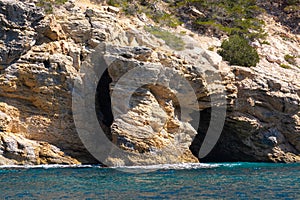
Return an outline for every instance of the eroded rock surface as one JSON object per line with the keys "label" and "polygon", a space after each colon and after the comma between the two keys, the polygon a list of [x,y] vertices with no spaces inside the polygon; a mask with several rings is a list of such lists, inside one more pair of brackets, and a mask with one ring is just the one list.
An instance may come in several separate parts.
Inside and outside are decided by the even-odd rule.
{"label": "eroded rock surface", "polygon": [[[86,150],[79,137],[74,123],[72,105],[72,93],[75,81],[85,80],[88,75],[81,70],[91,64],[91,71],[97,70],[90,58],[98,50],[98,46],[105,44],[104,57],[109,66],[102,78],[101,86],[93,96],[83,96],[99,101],[95,107],[98,119],[109,140],[123,150],[131,153],[130,164],[147,164],[196,162],[200,147],[210,122],[212,105],[221,107],[228,106],[224,129],[218,143],[213,150],[203,161],[253,161],[300,162],[300,69],[293,65],[290,70],[281,68],[280,64],[285,62],[284,55],[291,53],[300,56],[299,38],[287,41],[277,36],[275,31],[270,31],[270,45],[256,44],[262,60],[256,67],[247,68],[236,66],[229,66],[214,52],[202,49],[209,46],[207,40],[200,37],[182,36],[186,42],[185,50],[177,52],[169,48],[164,41],[153,36],[144,30],[148,22],[139,18],[125,19],[116,8],[92,5],[88,8],[71,2],[54,9],[54,14],[46,15],[38,8],[27,2],[1,0],[0,5],[0,159],[0,164],[37,164],[58,163],[62,164],[95,163],[99,162]],[[146,85],[136,90],[131,99],[129,109],[125,109],[114,115],[110,107],[110,96],[114,91],[119,79],[132,69],[147,66],[160,66],[152,69],[160,72],[164,69],[172,70],[185,78],[194,90],[200,106],[192,111],[201,113],[199,131],[195,130],[192,114],[189,120],[184,121],[181,117],[182,110],[187,108],[180,105],[174,91],[156,84]],[[129,164],[116,157],[107,157],[107,163],[111,165]],[[141,80],[142,76],[136,76],[123,84],[124,95],[132,80]],[[218,96],[226,98],[225,105],[213,97]],[[120,92],[117,100],[122,101],[124,97]],[[186,101],[191,98],[191,94],[185,94]],[[214,38],[212,44],[219,44],[218,39]],[[148,159],[142,160],[137,155],[143,155]]]}
{"label": "eroded rock surface", "polygon": [[22,2],[5,0],[0,2],[0,58],[0,64],[5,66],[10,64],[19,59],[20,56],[25,53],[35,44],[37,35],[38,35],[35,30],[41,20],[44,16],[40,9],[31,4],[23,4]]}

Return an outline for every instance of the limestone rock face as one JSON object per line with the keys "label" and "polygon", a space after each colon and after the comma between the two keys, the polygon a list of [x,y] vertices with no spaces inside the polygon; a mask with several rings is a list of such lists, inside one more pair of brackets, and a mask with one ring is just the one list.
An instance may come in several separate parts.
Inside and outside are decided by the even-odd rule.
{"label": "limestone rock face", "polygon": [[224,129],[221,137],[219,143],[206,159],[213,160],[220,156],[223,160],[236,161],[240,160],[251,161],[299,162],[299,94],[299,74],[294,74],[294,77],[285,76],[285,79],[280,79],[280,75],[276,72],[261,71],[268,69],[258,67],[249,69],[237,66],[232,68],[235,75],[235,80],[230,83],[235,85],[236,89],[234,103],[229,109]]}
{"label": "limestone rock face", "polygon": [[[270,31],[269,46],[256,44],[262,61],[255,67],[247,68],[236,66],[228,66],[217,53],[202,48],[211,44],[204,44],[207,38],[182,36],[187,45],[183,51],[177,52],[171,49],[163,41],[144,30],[149,21],[136,18],[128,19],[120,14],[117,8],[90,4],[88,8],[71,1],[64,5],[54,9],[53,14],[45,15],[40,8],[26,1],[0,0],[0,160],[0,164],[43,164],[58,163],[63,164],[96,163],[102,162],[108,165],[136,165],[189,162],[198,162],[199,149],[207,143],[205,137],[208,130],[217,131],[217,125],[223,126],[222,122],[211,126],[211,120],[222,116],[222,108],[226,108],[225,124],[220,138],[213,134],[218,142],[209,155],[199,161],[251,161],[300,162],[300,69],[292,65],[290,70],[281,68],[285,54],[300,55],[299,40],[287,41],[277,37],[275,31]],[[95,145],[103,154],[107,153],[106,160],[97,160],[97,155],[90,151],[89,147],[78,132],[92,130],[90,121],[95,121],[103,129],[106,139],[117,148],[127,153],[126,158],[109,154],[110,149]],[[81,107],[74,109],[73,91],[84,102]],[[77,116],[89,110],[93,113],[77,123]],[[183,87],[171,89],[186,83],[192,88],[192,92]],[[98,75],[103,61],[107,67],[103,73]],[[145,79],[150,81],[134,89],[134,83],[144,83]],[[82,93],[76,93],[76,83],[83,89]],[[131,71],[139,70],[128,78],[123,79]],[[191,103],[194,97],[197,101],[197,108]],[[220,44],[219,39],[210,39],[215,44]],[[200,112],[200,124],[196,119]],[[92,78],[97,75],[97,81]]]}
{"label": "limestone rock face", "polygon": [[79,162],[75,159],[65,155],[61,150],[54,146],[46,142],[39,142],[31,140],[19,135],[0,132],[1,143],[0,152],[1,152],[0,159],[0,164],[3,165],[27,164],[79,164]]}
{"label": "limestone rock face", "polygon": [[6,0],[0,2],[0,19],[1,17],[0,26],[0,65],[8,65],[17,60],[21,55],[25,53],[35,44],[37,35],[35,31],[36,27],[44,16],[44,14],[37,8],[33,5],[29,4],[26,5],[19,1],[12,1]]}

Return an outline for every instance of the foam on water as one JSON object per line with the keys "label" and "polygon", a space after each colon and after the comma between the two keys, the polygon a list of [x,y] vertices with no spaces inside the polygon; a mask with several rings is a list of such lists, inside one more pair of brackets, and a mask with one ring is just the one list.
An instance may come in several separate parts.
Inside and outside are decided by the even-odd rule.
{"label": "foam on water", "polygon": [[[107,167],[109,168],[122,170],[123,169],[143,169],[147,170],[172,169],[196,169],[207,168],[228,167],[233,167],[242,165],[242,163],[181,163],[177,164],[163,164],[151,165],[125,166],[121,166]],[[0,165],[0,169],[8,169],[12,168],[27,169],[41,168],[45,169],[62,168],[104,168],[103,166],[99,165],[69,165],[53,164],[50,164],[46,165]]]}
{"label": "foam on water", "polygon": [[[162,170],[174,169],[178,170],[185,169],[199,169],[216,168],[223,167],[221,168],[248,167],[270,167],[274,166],[274,163],[263,163],[237,162],[235,163],[189,163],[167,164],[147,165],[127,166],[123,166],[105,167],[101,165],[65,165],[59,164],[37,165],[0,165],[0,169],[30,169],[39,168],[43,169],[66,168],[106,168],[115,169],[123,171],[138,170],[138,169],[151,171],[163,169]],[[281,166],[283,167],[288,165],[290,166],[294,164],[277,163],[276,166]]]}
{"label": "foam on water", "polygon": [[178,164],[162,164],[154,165],[136,166],[124,166],[112,167],[118,169],[122,168],[127,169],[163,169],[191,169],[208,168],[214,168],[219,166],[219,164],[215,164],[199,163],[182,163]]}
{"label": "foam on water", "polygon": [[41,168],[45,169],[60,168],[88,168],[101,167],[97,165],[68,165],[54,164],[50,164],[48,165],[0,165],[0,169],[8,169],[13,168],[28,169]]}

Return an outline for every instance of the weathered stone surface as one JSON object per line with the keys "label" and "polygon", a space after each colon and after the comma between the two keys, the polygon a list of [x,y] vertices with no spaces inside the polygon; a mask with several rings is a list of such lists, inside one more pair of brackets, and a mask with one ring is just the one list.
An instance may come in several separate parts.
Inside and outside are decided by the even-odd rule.
{"label": "weathered stone surface", "polygon": [[26,4],[20,1],[5,0],[0,2],[0,51],[0,65],[8,65],[17,60],[21,55],[25,53],[34,45],[37,34],[35,31],[35,27],[37,26],[44,16],[40,10],[31,4]]}
{"label": "weathered stone surface", "polygon": [[[267,72],[269,66],[265,66],[249,69],[241,67],[233,67],[233,71],[235,75],[235,79],[230,82],[237,86],[236,95],[236,97],[227,115],[227,120],[219,143],[206,159],[210,161],[217,159],[231,161],[241,161],[239,160],[252,161],[299,162],[299,117],[300,101],[297,91],[299,91],[299,75],[295,73],[293,77],[281,79],[277,71]],[[276,70],[280,71],[280,68]]]}
{"label": "weathered stone surface", "polygon": [[65,155],[61,150],[54,146],[46,142],[40,142],[29,140],[19,135],[2,132],[0,132],[0,163],[1,165],[24,164],[79,164],[79,162],[75,159]]}
{"label": "weathered stone surface", "polygon": [[[186,49],[180,52],[175,52],[167,47],[163,41],[146,32],[143,28],[149,20],[127,19],[118,14],[118,9],[98,6],[80,7],[71,2],[54,10],[53,15],[44,16],[34,5],[19,1],[2,1],[0,3],[0,160],[0,164],[41,164],[54,163],[69,164],[98,162],[89,154],[79,138],[74,123],[72,105],[72,92],[75,80],[82,80],[90,75],[81,70],[86,66],[90,66],[86,72],[97,72],[97,66],[92,66],[90,55],[97,50],[98,45],[105,45],[104,59],[109,65],[96,94],[82,97],[84,99],[99,99],[99,105],[87,105],[96,109],[99,122],[109,139],[122,150],[132,153],[128,158],[131,164],[146,164],[196,162],[198,153],[211,119],[212,106],[223,107],[224,103],[215,98],[225,90],[227,111],[225,125],[220,139],[213,151],[201,161],[251,161],[300,162],[300,69],[293,65],[290,70],[281,68],[280,64],[289,64],[283,59],[286,54],[300,55],[299,42],[284,40],[277,36],[273,26],[267,26],[271,45],[256,45],[262,60],[257,67],[247,68],[236,66],[229,66],[215,53],[203,49],[206,39],[187,35],[182,38],[187,42]],[[123,84],[124,91],[115,99],[121,104],[134,81],[142,81],[150,70],[163,80],[165,84],[147,84],[135,91],[130,100],[130,104],[112,115],[110,95],[115,91],[121,77],[134,68],[144,69],[143,73],[137,74]],[[191,86],[199,103],[199,108],[181,107],[176,91],[168,89],[168,83],[179,83],[162,73],[169,70],[183,76]],[[193,122],[193,114],[189,115],[190,120],[184,120],[180,116],[183,110],[189,109],[202,114],[198,135]],[[125,165],[125,161],[117,157],[107,157],[106,162],[111,165]],[[186,101],[192,98],[192,93],[181,96]],[[143,154],[145,159],[141,160],[138,154]]]}
{"label": "weathered stone surface", "polygon": [[[55,16],[51,15],[49,15],[41,21],[40,25],[36,27],[37,32],[41,35],[38,36],[47,38],[45,39],[50,39],[51,41],[55,41],[59,40],[66,39],[66,36],[60,24],[56,22],[56,20]],[[38,42],[42,42],[44,38],[39,38],[40,41]]]}
{"label": "weathered stone surface", "polygon": [[[142,82],[145,80],[153,78],[153,73],[156,74],[158,79],[148,87],[138,89],[132,96],[131,103],[123,105],[128,108],[120,107],[114,114],[114,121],[111,127],[112,141],[120,146],[124,150],[145,154],[150,153],[147,157],[152,159],[144,161],[138,161],[139,164],[175,163],[182,162],[196,162],[197,158],[190,153],[189,147],[194,138],[197,133],[195,129],[188,123],[179,120],[180,115],[175,107],[178,102],[175,95],[165,87],[160,85],[159,74],[164,70],[160,70],[159,66],[147,66],[145,62],[147,69],[142,69],[143,74],[139,77],[131,76],[129,77],[136,82]],[[112,89],[112,93],[116,90],[123,90],[116,95],[117,106],[121,105],[130,91],[125,89],[133,86],[131,80],[121,81],[117,81],[132,67],[127,65],[115,66],[111,64],[108,69],[111,77],[113,81],[112,85],[119,84]],[[171,81],[167,76],[162,80],[166,83],[170,83]],[[187,109],[182,106],[181,109]],[[129,109],[128,113],[125,109]]]}

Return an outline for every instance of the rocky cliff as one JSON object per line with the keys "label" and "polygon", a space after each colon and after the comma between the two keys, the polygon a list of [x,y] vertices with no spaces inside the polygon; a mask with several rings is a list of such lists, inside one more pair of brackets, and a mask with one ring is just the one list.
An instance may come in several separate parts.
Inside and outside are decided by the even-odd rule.
{"label": "rocky cliff", "polygon": [[[199,161],[245,161],[300,162],[300,46],[299,35],[293,34],[267,14],[261,17],[267,22],[265,28],[269,34],[266,43],[252,42],[259,53],[261,59],[256,67],[247,68],[238,66],[230,66],[210,47],[220,47],[221,41],[217,38],[197,35],[182,26],[167,31],[179,39],[176,43],[184,41],[183,49],[175,50],[165,41],[151,34],[145,27],[153,27],[154,23],[144,15],[140,15],[136,18],[125,16],[115,7],[103,6],[80,1],[70,1],[54,8],[53,13],[47,14],[33,2],[26,1],[0,0],[0,164],[57,164],[99,163],[98,151],[93,152],[93,148],[87,146],[80,130],[92,130],[90,121],[96,121],[102,127],[107,140],[129,155],[119,157],[99,141],[100,151],[107,154],[103,163],[110,165],[197,162],[200,147],[206,143],[204,138],[211,127],[211,121],[217,117],[222,117],[222,109],[226,109],[226,115],[219,125],[223,127],[220,138],[211,152]],[[170,86],[181,85],[180,76],[194,89],[193,94],[182,92],[180,88],[174,89]],[[287,54],[296,55],[295,62],[289,69],[282,68],[287,62],[284,58]],[[139,70],[122,82],[122,77],[135,69]],[[74,103],[74,93],[85,106]],[[196,107],[190,106],[189,102],[194,97],[197,101]],[[132,94],[127,105],[121,102],[128,98],[128,94]],[[108,66],[99,74],[102,62]],[[95,111],[92,115],[83,115],[87,110]],[[135,83],[143,83],[139,88],[131,87]],[[217,127],[213,127],[212,132],[218,132]],[[195,120],[200,113],[200,122]],[[76,87],[82,92],[78,96]],[[112,104],[118,109],[110,109]],[[181,116],[189,109],[185,117]]]}

